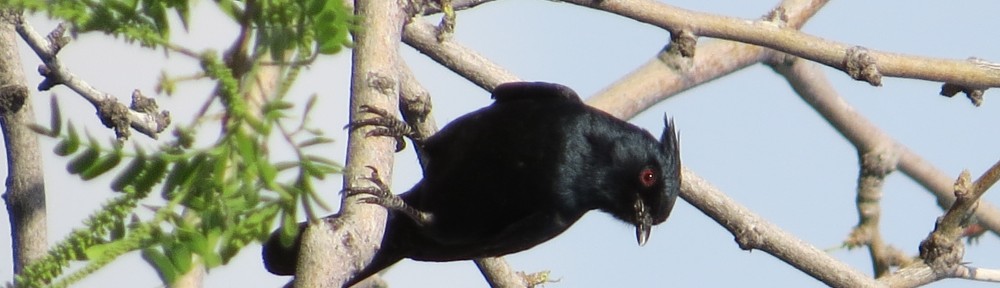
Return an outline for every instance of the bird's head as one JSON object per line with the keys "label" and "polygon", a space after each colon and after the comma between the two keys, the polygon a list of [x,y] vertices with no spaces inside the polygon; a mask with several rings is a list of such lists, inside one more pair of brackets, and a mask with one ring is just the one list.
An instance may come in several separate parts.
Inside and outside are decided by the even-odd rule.
{"label": "bird's head", "polygon": [[680,189],[681,184],[679,146],[677,135],[674,129],[673,121],[665,119],[665,126],[660,140],[658,141],[646,131],[635,131],[640,133],[626,133],[614,140],[615,144],[608,147],[612,163],[607,180],[610,185],[605,187],[606,200],[611,202],[600,208],[625,222],[635,225],[638,244],[642,246],[648,240],[652,226],[664,222],[670,214]]}

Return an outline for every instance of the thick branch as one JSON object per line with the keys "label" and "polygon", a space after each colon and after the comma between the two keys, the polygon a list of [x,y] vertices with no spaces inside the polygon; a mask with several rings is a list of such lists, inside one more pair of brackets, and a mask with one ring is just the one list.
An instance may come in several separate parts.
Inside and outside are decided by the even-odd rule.
{"label": "thick branch", "polygon": [[[431,136],[437,129],[434,121],[430,114],[431,104],[428,93],[418,82],[405,62],[397,60],[400,92],[399,97],[399,102],[403,118],[414,128],[416,133],[423,137]],[[495,287],[525,287],[517,283],[523,283],[522,278],[510,273],[511,269],[502,257],[486,259],[480,259],[474,260],[489,282],[504,285]],[[433,47],[440,43],[437,38],[435,27],[420,21],[412,21],[411,25],[405,27],[414,27],[413,23],[419,23],[425,25],[417,28],[420,31],[409,31],[413,28],[405,30],[411,32],[417,32],[420,41],[427,47]],[[457,10],[470,8],[493,0],[460,0],[452,3]],[[506,71],[511,79],[507,81],[493,83],[488,89],[491,90],[493,86],[517,79]],[[479,63],[487,67],[493,64],[481,58]],[[437,7],[431,7],[422,12],[427,13],[436,12]],[[469,66],[465,71],[470,72],[478,70]],[[346,5],[355,6],[353,2],[345,0]],[[402,37],[405,42],[408,38],[404,33]],[[496,69],[502,70],[499,66],[493,65]],[[492,79],[485,76],[481,79]],[[422,151],[418,151],[418,158]],[[445,51],[440,48],[438,52]],[[449,41],[447,38],[442,41]]]}
{"label": "thick branch", "polygon": [[[359,195],[343,198],[340,216],[331,221],[312,221],[303,238],[295,282],[296,287],[339,287],[370,260],[377,248],[383,233],[386,213],[384,208],[357,203]],[[354,121],[369,116],[358,112],[363,105],[381,108],[387,111],[396,111],[399,100],[398,48],[403,21],[407,16],[399,1],[369,0],[356,3],[355,14],[359,16],[361,29],[354,30],[353,66],[351,88],[350,119]],[[387,183],[391,181],[394,146],[393,140],[385,137],[364,137],[371,128],[364,127],[350,131],[343,187],[348,188],[373,185],[362,178],[370,172],[365,166],[373,166]]]}
{"label": "thick branch", "polygon": [[518,81],[518,77],[511,72],[487,59],[478,53],[457,43],[451,38],[438,43],[435,27],[422,21],[412,21],[405,26],[403,41],[444,66],[486,90],[491,91],[497,85],[508,82]]}
{"label": "thick branch", "polygon": [[56,56],[64,44],[65,39],[63,35],[65,28],[61,25],[47,37],[40,36],[23,18],[18,18],[14,24],[18,33],[45,64],[39,66],[39,72],[46,78],[39,86],[39,90],[44,91],[61,84],[66,86],[89,101],[97,110],[104,125],[115,130],[118,139],[126,139],[130,134],[129,127],[154,139],[170,124],[169,111],[159,111],[154,99],[144,97],[136,90],[132,96],[132,103],[129,108],[118,102],[116,96],[97,90],[68,70]]}
{"label": "thick branch", "polygon": [[724,227],[734,235],[741,248],[746,250],[755,249],[761,250],[770,254],[830,286],[837,287],[872,287],[879,286],[873,279],[851,267],[833,258],[828,254],[786,232],[740,205],[712,185],[686,168],[682,173],[683,177],[680,196]]}
{"label": "thick branch", "polygon": [[737,41],[761,46],[788,53],[845,71],[853,78],[865,81],[877,86],[881,84],[880,76],[920,79],[948,83],[962,87],[981,88],[1000,87],[1000,65],[976,59],[960,60],[941,59],[873,50],[858,46],[835,42],[801,32],[794,28],[783,27],[772,22],[763,20],[753,21],[690,11],[651,0],[617,1],[565,0],[568,2],[603,10],[663,28],[671,32],[688,31],[696,35]]}
{"label": "thick branch", "polygon": [[14,274],[18,274],[30,263],[45,256],[47,249],[45,187],[41,156],[36,133],[29,129],[29,125],[36,122],[20,60],[13,23],[21,18],[20,12],[8,10],[0,10],[0,128],[3,134],[7,161],[6,191],[3,195],[10,219],[11,227]]}

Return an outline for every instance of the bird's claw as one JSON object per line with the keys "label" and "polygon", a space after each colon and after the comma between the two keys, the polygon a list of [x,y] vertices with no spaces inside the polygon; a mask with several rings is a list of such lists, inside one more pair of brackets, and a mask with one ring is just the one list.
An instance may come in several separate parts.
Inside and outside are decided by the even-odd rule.
{"label": "bird's claw", "polygon": [[403,137],[407,137],[419,141],[416,137],[415,130],[405,122],[397,118],[384,109],[367,105],[361,105],[359,112],[376,114],[378,117],[369,118],[353,121],[343,128],[353,130],[366,126],[377,126],[365,134],[366,137],[379,136],[393,137],[396,142],[396,152],[402,151],[406,145]]}
{"label": "bird's claw", "polygon": [[374,204],[381,206],[387,209],[402,212],[419,224],[422,225],[430,223],[432,218],[431,214],[416,209],[410,206],[399,197],[391,192],[387,184],[384,183],[378,173],[377,169],[372,166],[365,166],[371,170],[370,176],[362,178],[372,182],[376,186],[347,188],[341,191],[348,197],[363,194],[367,194],[375,197],[365,197],[357,200],[357,203]]}

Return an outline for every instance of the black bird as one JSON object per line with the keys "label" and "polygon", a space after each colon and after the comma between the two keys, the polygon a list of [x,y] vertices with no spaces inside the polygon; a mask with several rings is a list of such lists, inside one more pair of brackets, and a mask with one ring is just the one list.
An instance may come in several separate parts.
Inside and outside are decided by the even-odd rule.
{"label": "black bird", "polygon": [[[423,179],[410,190],[395,197],[386,190],[349,192],[374,194],[381,198],[365,198],[365,202],[381,204],[389,209],[385,234],[380,248],[369,265],[359,272],[346,286],[351,286],[404,258],[422,261],[453,261],[498,256],[523,251],[559,235],[589,211],[597,209],[635,226],[638,245],[645,245],[652,225],[665,222],[681,187],[679,145],[672,121],[666,121],[660,141],[646,131],[583,103],[574,91],[562,85],[536,82],[514,82],[497,86],[493,92],[494,104],[456,119],[418,145],[423,154]],[[264,261],[268,270],[279,275],[294,275],[299,241],[291,247],[282,247],[276,231],[263,249]],[[399,198],[405,205],[389,205]],[[384,188],[373,169],[374,180]]]}

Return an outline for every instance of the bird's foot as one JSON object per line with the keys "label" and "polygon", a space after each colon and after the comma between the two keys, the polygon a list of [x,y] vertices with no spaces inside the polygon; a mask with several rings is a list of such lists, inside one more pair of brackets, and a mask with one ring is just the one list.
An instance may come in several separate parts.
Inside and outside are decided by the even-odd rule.
{"label": "bird's foot", "polygon": [[367,194],[375,197],[366,197],[358,200],[358,203],[376,204],[388,209],[401,212],[409,217],[421,225],[429,224],[432,220],[432,214],[418,210],[410,206],[399,197],[391,192],[388,186],[381,179],[376,168],[369,166],[365,166],[371,170],[370,176],[364,178],[375,184],[375,187],[365,187],[347,188],[341,191],[349,197],[362,194]]}
{"label": "bird's foot", "polygon": [[368,105],[363,105],[359,108],[361,113],[371,113],[377,115],[377,117],[363,119],[351,122],[343,128],[352,130],[367,126],[375,126],[374,129],[366,133],[366,137],[381,136],[393,137],[396,141],[396,152],[403,150],[406,145],[403,137],[411,138],[417,146],[423,141],[412,127],[407,123],[397,118],[386,110]]}

